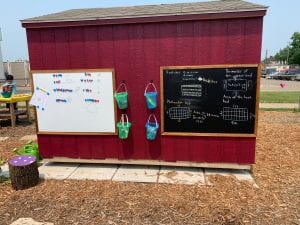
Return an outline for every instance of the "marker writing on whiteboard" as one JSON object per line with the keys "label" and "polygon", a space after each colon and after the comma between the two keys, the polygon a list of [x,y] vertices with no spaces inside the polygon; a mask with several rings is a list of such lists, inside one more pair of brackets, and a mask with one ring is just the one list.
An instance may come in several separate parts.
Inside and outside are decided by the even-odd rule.
{"label": "marker writing on whiteboard", "polygon": [[85,102],[98,103],[101,101],[97,99],[85,99]]}
{"label": "marker writing on whiteboard", "polygon": [[53,74],[52,76],[55,78],[61,78],[62,76],[62,74]]}
{"label": "marker writing on whiteboard", "polygon": [[47,94],[48,95],[49,95],[51,94],[44,89],[39,87],[36,87],[36,90],[39,90]]}
{"label": "marker writing on whiteboard", "polygon": [[88,83],[92,83],[93,81],[93,79],[80,79],[81,82]]}
{"label": "marker writing on whiteboard", "polygon": [[52,90],[55,92],[74,92],[72,91],[74,90],[70,89],[56,88]]}
{"label": "marker writing on whiteboard", "polygon": [[67,103],[67,100],[65,99],[56,99],[56,102],[59,103]]}

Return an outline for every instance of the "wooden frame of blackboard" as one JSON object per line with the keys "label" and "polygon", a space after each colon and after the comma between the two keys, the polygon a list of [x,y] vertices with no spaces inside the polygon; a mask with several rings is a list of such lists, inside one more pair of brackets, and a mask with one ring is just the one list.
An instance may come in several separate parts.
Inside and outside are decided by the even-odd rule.
{"label": "wooden frame of blackboard", "polygon": [[[112,72],[112,81],[113,89],[114,91],[116,86],[115,79],[115,69],[113,68],[101,68],[97,69],[79,69],[59,70],[30,70],[31,88],[32,94],[34,91],[34,89],[33,74],[38,73],[57,73],[62,72],[60,73],[85,72]],[[37,114],[36,108],[34,106],[34,112],[36,120],[35,126],[37,135],[38,134],[42,134],[61,135],[118,135],[116,123],[115,121],[115,132],[70,132],[50,131],[52,132],[39,131],[38,123]],[[114,120],[117,121],[117,108],[115,100],[114,103]]]}
{"label": "wooden frame of blackboard", "polygon": [[[161,123],[161,135],[178,136],[205,136],[228,137],[256,137],[257,135],[258,118],[259,100],[260,76],[261,78],[261,64],[222,64],[218,65],[214,65],[184,66],[161,66],[160,69],[160,103],[161,109],[160,107]],[[225,68],[243,68],[246,67],[257,67],[256,88],[255,111],[254,132],[252,133],[209,133],[179,132],[165,132],[164,129],[164,91],[163,87],[164,81],[163,72],[164,70],[173,69],[192,69]]]}

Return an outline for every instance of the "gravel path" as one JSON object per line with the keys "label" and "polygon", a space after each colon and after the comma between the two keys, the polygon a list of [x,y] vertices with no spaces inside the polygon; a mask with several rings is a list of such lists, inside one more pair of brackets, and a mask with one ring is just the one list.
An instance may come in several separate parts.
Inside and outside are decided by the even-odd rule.
{"label": "gravel path", "polygon": [[259,106],[259,108],[263,109],[268,108],[277,109],[279,108],[294,109],[300,108],[299,104],[295,103],[260,103]]}

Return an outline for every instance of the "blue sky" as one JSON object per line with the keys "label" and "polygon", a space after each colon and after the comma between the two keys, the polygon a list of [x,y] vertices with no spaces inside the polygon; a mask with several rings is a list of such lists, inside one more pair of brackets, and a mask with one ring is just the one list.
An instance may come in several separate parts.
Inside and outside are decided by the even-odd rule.
{"label": "blue sky", "polygon": [[[19,59],[28,59],[27,43],[26,38],[25,29],[21,27],[19,20],[22,19],[38,16],[70,9],[79,8],[109,7],[118,6],[157,4],[161,4],[185,2],[199,2],[202,0],[144,0],[139,2],[126,0],[122,1],[118,0],[101,0],[44,0],[40,1],[34,0],[11,0],[1,2],[0,25],[2,32],[2,37],[3,41],[1,42],[3,58],[5,60],[13,61]],[[275,53],[281,48],[285,47],[288,43],[292,34],[296,31],[300,31],[300,15],[299,11],[300,7],[300,0],[248,0],[254,3],[262,4],[270,7],[264,20],[263,44],[262,57],[264,57],[266,49],[268,49],[269,55]]]}

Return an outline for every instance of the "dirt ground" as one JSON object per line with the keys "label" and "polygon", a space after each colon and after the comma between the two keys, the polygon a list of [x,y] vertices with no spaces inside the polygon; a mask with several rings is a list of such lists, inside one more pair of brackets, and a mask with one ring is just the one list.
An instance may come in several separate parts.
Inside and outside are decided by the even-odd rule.
{"label": "dirt ground", "polygon": [[[212,186],[128,183],[105,181],[74,181],[70,180],[60,181],[51,180],[42,182],[36,187],[21,191],[15,191],[7,184],[0,184],[0,225],[9,224],[21,217],[31,217],[37,221],[52,222],[56,224],[112,224],[154,224],[158,225],[169,224],[236,225],[246,224],[257,225],[284,225],[288,224],[295,225],[300,224],[300,114],[289,112],[264,112],[260,111],[257,144],[256,164],[253,171],[253,175],[259,188],[255,188],[250,183],[238,181],[232,177],[226,177],[216,176],[211,178]],[[11,139],[7,143],[0,142],[0,158],[10,157],[9,149],[23,143],[18,140],[18,135],[31,134],[34,130],[32,126],[21,126]],[[0,132],[1,136],[11,128],[1,128]]]}

